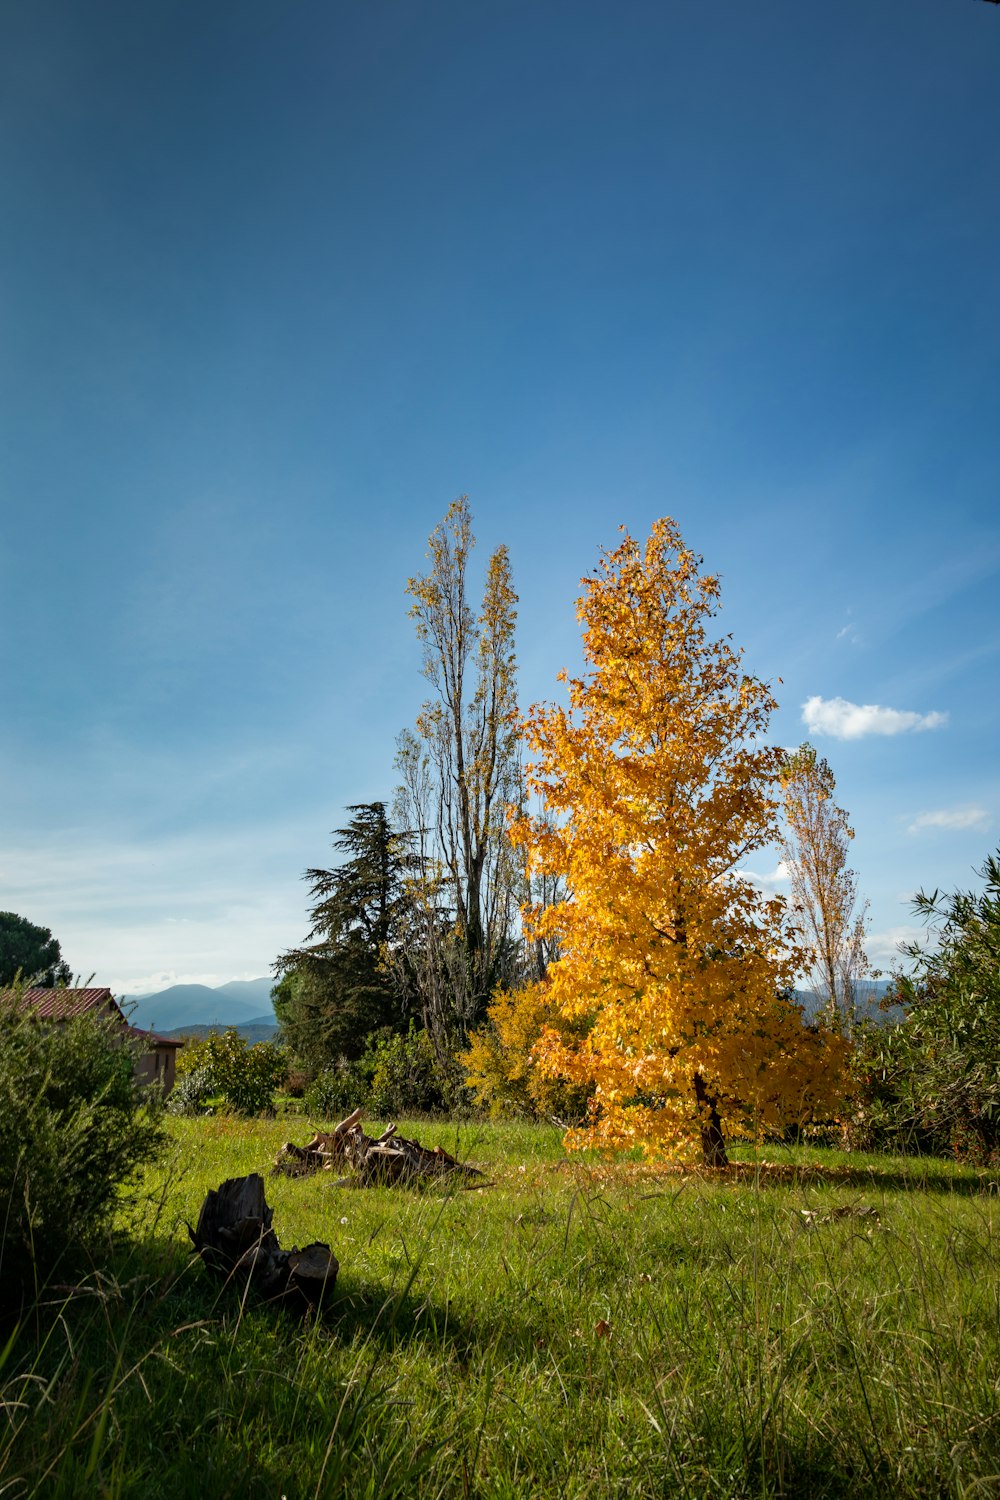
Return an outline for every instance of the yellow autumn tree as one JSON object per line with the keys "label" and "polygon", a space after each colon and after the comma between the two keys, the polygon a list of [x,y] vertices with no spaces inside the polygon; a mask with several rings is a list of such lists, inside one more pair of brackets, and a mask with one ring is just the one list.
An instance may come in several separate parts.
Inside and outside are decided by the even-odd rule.
{"label": "yellow autumn tree", "polygon": [[650,1154],[683,1153],[700,1143],[706,1165],[727,1165],[726,1137],[769,1132],[836,1107],[846,1047],[842,1037],[806,1025],[787,995],[804,961],[782,897],[767,897],[740,870],[744,858],[776,839],[783,752],[764,743],[774,699],[767,685],[742,671],[740,651],[708,631],[719,606],[719,579],[700,573],[700,559],[684,546],[675,522],[663,518],[643,547],[628,535],[584,581],[578,608],[588,675],[567,680],[571,707],[534,706],[526,722],[529,784],[547,810],[542,817],[514,816],[511,831],[533,873],[562,874],[570,899],[527,913],[536,934],[559,945],[544,981],[547,1002],[566,1020],[590,1016],[590,1028],[580,1040],[545,1029],[535,1051],[544,1072],[593,1086],[588,1125],[567,1135],[567,1145],[643,1146]]}

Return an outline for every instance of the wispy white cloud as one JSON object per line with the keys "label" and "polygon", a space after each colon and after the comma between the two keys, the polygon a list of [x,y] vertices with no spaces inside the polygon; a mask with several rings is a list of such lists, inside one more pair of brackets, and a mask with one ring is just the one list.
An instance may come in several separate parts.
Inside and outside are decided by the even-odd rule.
{"label": "wispy white cloud", "polygon": [[948,713],[932,712],[925,714],[875,705],[858,705],[840,697],[827,700],[816,694],[803,703],[802,719],[811,734],[827,734],[842,740],[860,739],[868,735],[894,735],[902,733],[940,728],[947,724]]}
{"label": "wispy white cloud", "polygon": [[984,829],[989,826],[991,820],[989,812],[980,806],[968,805],[960,807],[928,811],[918,814],[909,825],[909,832],[918,833],[927,829],[961,830],[974,829]]}
{"label": "wispy white cloud", "polygon": [[787,883],[789,878],[788,868],[784,861],[779,861],[774,871],[769,873],[761,873],[746,869],[739,871],[743,876],[765,892],[772,892],[782,885]]}
{"label": "wispy white cloud", "polygon": [[852,645],[860,645],[864,642],[862,635],[856,623],[853,619],[853,610],[848,608],[848,621],[837,631],[835,639],[839,641],[846,641]]}
{"label": "wispy white cloud", "polygon": [[325,821],[318,818],[312,826],[296,821],[257,824],[236,829],[210,828],[153,840],[124,827],[101,838],[92,830],[77,830],[57,840],[4,849],[0,877],[0,909],[10,909],[51,928],[74,972],[121,993],[147,993],[172,983],[197,982],[213,985],[267,974],[276,956],[302,939],[307,928],[307,893],[300,882],[303,868],[323,860],[323,839],[314,832]]}
{"label": "wispy white cloud", "polygon": [[916,942],[923,944],[928,943],[929,937],[927,929],[921,926],[909,924],[901,924],[868,934],[865,943],[865,949],[870,962],[876,968],[887,970],[907,967],[906,961],[900,951],[901,945]]}

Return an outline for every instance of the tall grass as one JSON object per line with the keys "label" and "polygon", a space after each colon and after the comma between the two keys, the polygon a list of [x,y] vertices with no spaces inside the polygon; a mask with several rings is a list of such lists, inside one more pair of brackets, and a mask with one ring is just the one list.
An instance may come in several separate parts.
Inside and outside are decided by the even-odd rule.
{"label": "tall grass", "polygon": [[329,1306],[306,1320],[218,1287],[189,1259],[184,1240],[206,1190],[224,1177],[267,1168],[289,1122],[176,1121],[174,1159],[148,1176],[146,1207],[127,1222],[110,1268],[71,1288],[50,1289],[30,1319],[0,1342],[0,1495],[264,1497],[403,1496],[974,1496],[1000,1492],[1000,1297],[995,1180],[944,1164],[785,1150],[771,1167],[749,1159],[731,1174],[706,1177],[563,1159],[556,1133],[533,1127],[418,1125],[409,1130],[486,1167],[491,1185],[477,1191],[338,1190],[328,1178],[267,1180],[281,1243],[328,1239],[343,1267]]}

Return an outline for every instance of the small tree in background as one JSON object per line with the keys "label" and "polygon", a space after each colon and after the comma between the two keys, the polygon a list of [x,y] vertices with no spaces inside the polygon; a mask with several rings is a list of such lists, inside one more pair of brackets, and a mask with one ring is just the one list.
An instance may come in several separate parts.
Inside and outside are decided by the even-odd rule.
{"label": "small tree in background", "polygon": [[986,860],[980,873],[985,881],[982,892],[918,893],[913,908],[932,929],[929,945],[910,944],[903,950],[915,966],[910,974],[899,977],[891,999],[905,1006],[905,1020],[896,1028],[867,1028],[860,1038],[859,1061],[864,1087],[860,1111],[855,1123],[859,1143],[942,1151],[994,1161],[1000,1152],[1000,849]]}
{"label": "small tree in background", "polygon": [[287,1077],[288,1059],[282,1048],[271,1042],[248,1044],[235,1028],[230,1028],[222,1035],[213,1034],[184,1047],[178,1060],[178,1098],[173,1112],[181,1113],[198,1109],[210,1094],[222,1094],[230,1108],[238,1113],[253,1116],[273,1108],[275,1092]]}
{"label": "small tree in background", "polygon": [[811,978],[815,991],[825,1003],[830,1020],[851,1034],[857,1015],[857,985],[868,969],[865,945],[867,901],[858,910],[857,875],[848,866],[849,845],[855,836],[845,811],[834,801],[835,779],[827,760],[818,757],[813,747],[806,742],[782,765],[781,778],[786,826],[780,845],[791,883],[793,905],[801,916],[805,944],[812,954]]}
{"label": "small tree in background", "polygon": [[568,1144],[642,1145],[647,1151],[685,1150],[699,1138],[706,1164],[726,1164],[725,1136],[776,1130],[836,1104],[845,1045],[838,1037],[807,1027],[786,995],[802,962],[781,897],[766,898],[738,869],[746,856],[774,841],[783,752],[763,743],[775,701],[766,685],[744,673],[729,639],[711,639],[707,628],[719,605],[718,579],[703,575],[672,521],[661,520],[644,548],[628,536],[584,583],[578,608],[590,674],[569,682],[570,710],[536,705],[526,725],[534,757],[527,779],[552,818],[518,817],[511,835],[527,852],[530,871],[564,875],[568,899],[534,912],[534,931],[559,943],[544,984],[549,1002],[567,1022],[592,1018],[585,1037],[571,1042],[554,1029],[544,1030],[536,1050],[545,1072],[594,1087],[589,1128],[569,1134]]}
{"label": "small tree in background", "polygon": [[19,975],[25,984],[36,984],[46,987],[69,984],[72,976],[69,966],[62,958],[59,941],[54,938],[50,929],[33,924],[25,918],[10,912],[0,913],[0,987],[12,986]]}

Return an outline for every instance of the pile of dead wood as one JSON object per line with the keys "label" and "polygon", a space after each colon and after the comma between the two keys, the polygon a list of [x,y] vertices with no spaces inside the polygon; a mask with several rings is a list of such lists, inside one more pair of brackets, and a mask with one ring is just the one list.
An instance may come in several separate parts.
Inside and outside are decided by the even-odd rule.
{"label": "pile of dead wood", "polygon": [[395,1124],[389,1124],[378,1138],[368,1137],[361,1128],[362,1110],[356,1109],[331,1132],[317,1132],[307,1145],[301,1147],[289,1142],[283,1146],[276,1159],[274,1172],[292,1176],[308,1175],[314,1172],[351,1168],[354,1176],[340,1179],[338,1186],[361,1186],[412,1183],[422,1180],[458,1174],[468,1179],[483,1176],[478,1169],[458,1161],[439,1146],[432,1149],[398,1135]]}
{"label": "pile of dead wood", "polygon": [[257,1173],[224,1181],[218,1189],[210,1190],[203,1202],[196,1229],[187,1228],[196,1250],[209,1270],[234,1283],[242,1292],[249,1284],[266,1297],[301,1298],[314,1305],[331,1292],[340,1267],[328,1245],[316,1242],[301,1249],[282,1250],[271,1226],[273,1214],[265,1199],[263,1178]]}

